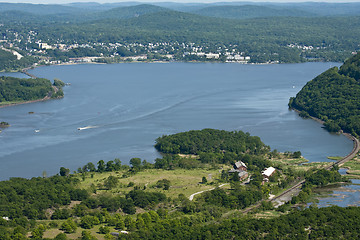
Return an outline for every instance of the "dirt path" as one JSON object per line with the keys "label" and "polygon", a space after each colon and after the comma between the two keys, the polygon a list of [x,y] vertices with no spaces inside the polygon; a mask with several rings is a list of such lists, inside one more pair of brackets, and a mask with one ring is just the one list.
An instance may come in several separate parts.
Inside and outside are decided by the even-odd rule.
{"label": "dirt path", "polygon": [[[217,187],[212,188],[210,189],[197,192],[191,195],[190,194],[189,200],[192,201],[194,197],[195,196],[204,192],[213,190]],[[229,184],[230,183],[226,183],[222,184],[218,186],[219,188],[224,186],[225,185]]]}

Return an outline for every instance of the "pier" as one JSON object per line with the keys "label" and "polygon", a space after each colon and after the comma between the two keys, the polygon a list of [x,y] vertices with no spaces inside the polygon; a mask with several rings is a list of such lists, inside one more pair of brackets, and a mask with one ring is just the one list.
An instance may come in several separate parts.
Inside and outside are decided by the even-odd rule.
{"label": "pier", "polygon": [[30,77],[31,78],[36,79],[37,77],[35,75],[31,74],[28,72],[27,73],[27,69],[25,69],[21,71],[22,73]]}

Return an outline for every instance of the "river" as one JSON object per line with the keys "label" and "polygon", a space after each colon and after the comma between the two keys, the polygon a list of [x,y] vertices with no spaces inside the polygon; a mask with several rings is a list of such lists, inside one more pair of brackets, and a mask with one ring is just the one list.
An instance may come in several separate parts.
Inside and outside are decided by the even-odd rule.
{"label": "river", "polygon": [[[336,63],[318,63],[263,65],[250,65],[211,63],[131,63],[129,64],[91,64],[41,67],[31,70],[31,74],[50,79],[58,78],[72,85],[64,87],[65,99],[13,106],[0,109],[0,120],[8,122],[12,125],[0,134],[0,180],[21,176],[26,177],[41,176],[44,170],[49,175],[56,174],[61,166],[75,170],[88,162],[108,161],[118,157],[126,165],[132,157],[139,157],[151,162],[161,155],[153,147],[156,137],[194,129],[212,128],[228,130],[241,130],[260,137],[264,143],[279,151],[301,151],[304,156],[311,161],[329,161],[326,156],[346,156],[352,149],[352,141],[341,135],[330,134],[322,128],[320,124],[312,120],[304,120],[287,108],[288,99],[293,96],[310,80],[330,67],[341,65]],[[78,131],[78,128],[87,126],[93,127]]]}

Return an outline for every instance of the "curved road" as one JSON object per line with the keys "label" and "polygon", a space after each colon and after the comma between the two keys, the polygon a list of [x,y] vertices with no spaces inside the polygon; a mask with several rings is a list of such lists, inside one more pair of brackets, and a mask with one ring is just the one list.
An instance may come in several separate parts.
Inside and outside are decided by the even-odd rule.
{"label": "curved road", "polygon": [[[213,188],[197,192],[191,195],[190,194],[189,200],[192,201],[195,195],[201,194],[202,193],[208,191],[214,190],[216,187]],[[225,183],[223,184],[222,184],[218,186],[219,188],[223,186],[228,184],[229,183]]]}

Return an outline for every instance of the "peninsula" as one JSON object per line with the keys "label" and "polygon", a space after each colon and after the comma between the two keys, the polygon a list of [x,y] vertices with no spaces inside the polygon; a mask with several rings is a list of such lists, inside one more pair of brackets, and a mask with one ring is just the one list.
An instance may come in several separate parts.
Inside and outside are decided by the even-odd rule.
{"label": "peninsula", "polygon": [[0,107],[4,107],[9,106],[20,104],[30,103],[52,99],[61,98],[64,96],[62,89],[64,84],[61,80],[55,79],[53,85],[48,79],[38,78],[18,78],[2,76],[0,79]]}

